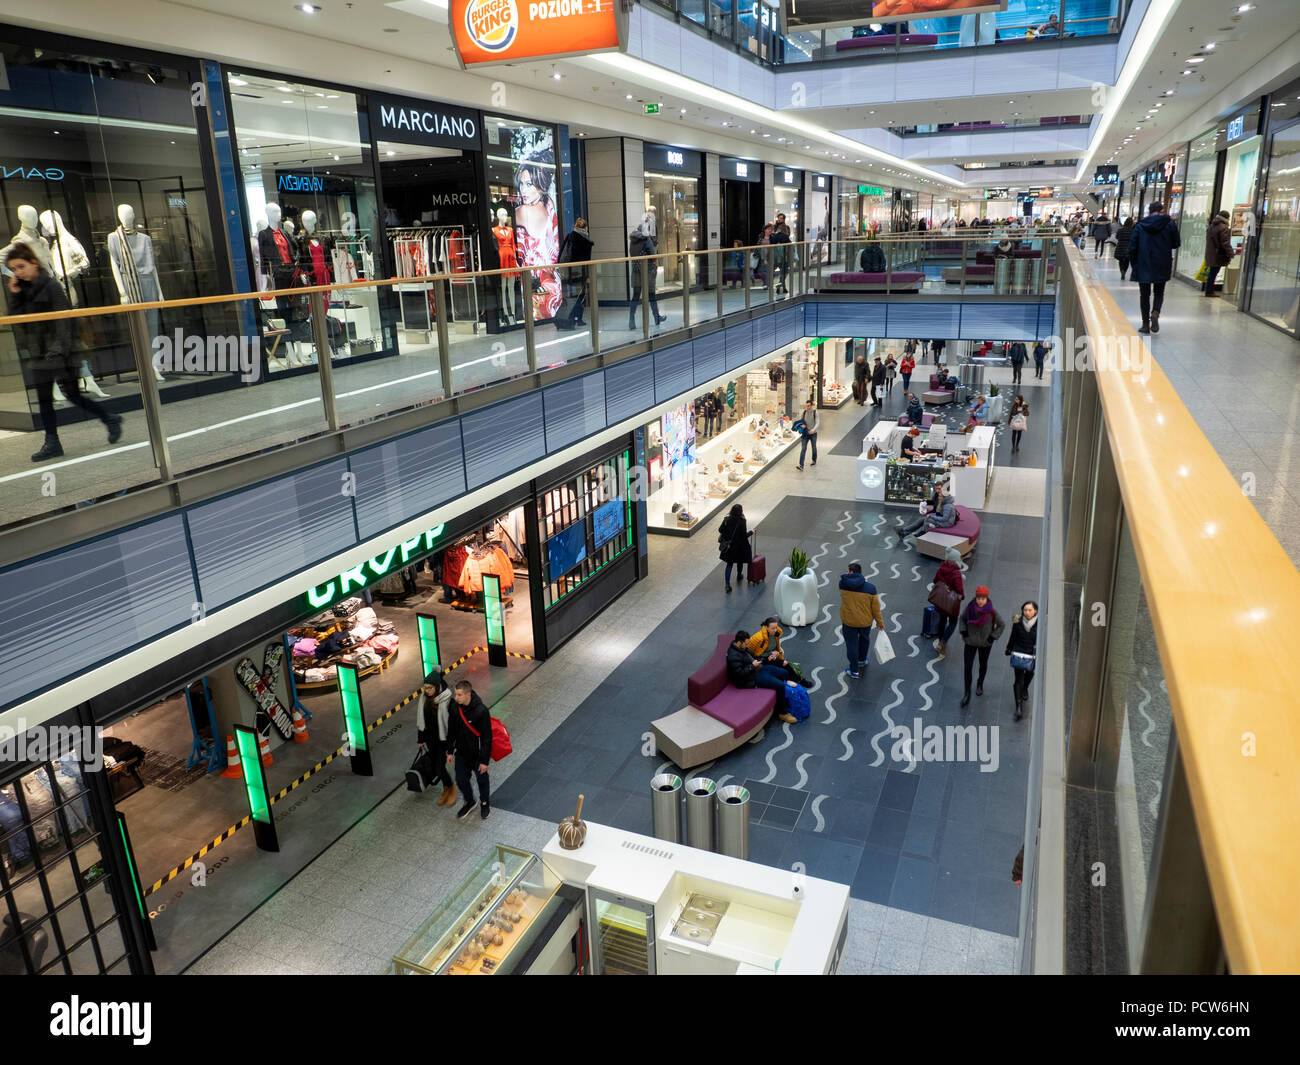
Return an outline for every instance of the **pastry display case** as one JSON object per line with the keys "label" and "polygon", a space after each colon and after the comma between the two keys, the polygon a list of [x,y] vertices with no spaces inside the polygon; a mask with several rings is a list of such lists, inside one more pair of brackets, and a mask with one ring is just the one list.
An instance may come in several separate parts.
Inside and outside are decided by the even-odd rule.
{"label": "pastry display case", "polygon": [[493,975],[514,970],[514,962],[526,953],[550,919],[559,882],[536,855],[499,844],[477,864],[455,891],[437,908],[393,958],[394,971],[400,975]]}

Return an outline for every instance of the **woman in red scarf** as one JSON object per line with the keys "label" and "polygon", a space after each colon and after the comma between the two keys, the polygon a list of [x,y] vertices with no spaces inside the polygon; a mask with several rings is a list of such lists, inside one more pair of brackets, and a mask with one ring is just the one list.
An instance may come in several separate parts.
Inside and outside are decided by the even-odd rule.
{"label": "woman in red scarf", "polygon": [[959,706],[964,707],[969,705],[972,667],[975,657],[979,655],[979,672],[975,694],[983,696],[983,682],[986,676],[990,651],[993,644],[1005,630],[1005,623],[991,603],[990,592],[987,586],[981,585],[976,589],[974,598],[962,612],[959,629],[964,642],[964,695]]}

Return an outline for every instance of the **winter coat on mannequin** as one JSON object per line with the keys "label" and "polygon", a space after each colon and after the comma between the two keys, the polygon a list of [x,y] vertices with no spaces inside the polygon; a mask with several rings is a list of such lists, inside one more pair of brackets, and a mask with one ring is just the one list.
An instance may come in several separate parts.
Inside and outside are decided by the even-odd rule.
{"label": "winter coat on mannequin", "polygon": [[[40,232],[49,243],[53,265],[53,275],[62,285],[67,295],[70,306],[75,307],[79,304],[75,280],[89,270],[92,264],[79,240],[67,230],[58,211],[46,210],[39,215]],[[80,384],[83,391],[105,398],[109,397],[95,381],[87,360],[83,359],[80,368]],[[68,402],[56,384],[56,402]]]}
{"label": "winter coat on mannequin", "polygon": [[[38,225],[38,213],[35,207],[28,205],[19,205],[17,212],[20,228],[0,255],[0,262],[4,261],[4,256],[12,245],[20,243],[26,245],[38,258],[45,272],[52,276],[56,276],[49,244],[41,234]],[[7,275],[11,273],[6,267],[3,272]]]}

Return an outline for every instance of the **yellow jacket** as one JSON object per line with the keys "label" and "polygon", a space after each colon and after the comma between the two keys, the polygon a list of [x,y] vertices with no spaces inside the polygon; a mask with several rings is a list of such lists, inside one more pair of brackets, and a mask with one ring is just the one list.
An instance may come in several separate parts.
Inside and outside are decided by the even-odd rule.
{"label": "yellow jacket", "polygon": [[755,658],[764,659],[769,652],[774,651],[780,653],[784,657],[780,644],[780,640],[783,633],[779,627],[774,641],[770,639],[766,626],[761,626],[748,642],[747,646],[750,652]]}
{"label": "yellow jacket", "polygon": [[865,629],[871,628],[874,620],[875,626],[884,629],[884,622],[877,589],[860,574],[848,573],[841,576],[839,587],[841,597],[840,620],[843,625]]}

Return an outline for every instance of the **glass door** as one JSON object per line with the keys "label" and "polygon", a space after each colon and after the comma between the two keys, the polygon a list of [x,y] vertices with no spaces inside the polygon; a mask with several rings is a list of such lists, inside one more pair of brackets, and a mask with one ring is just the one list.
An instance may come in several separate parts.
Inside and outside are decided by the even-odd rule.
{"label": "glass door", "polygon": [[593,969],[596,975],[652,975],[656,974],[653,906],[643,902],[592,889],[589,893],[592,913],[592,939]]}
{"label": "glass door", "polygon": [[1300,317],[1300,176],[1300,123],[1295,123],[1278,131],[1271,140],[1263,220],[1259,227],[1257,252],[1249,309],[1263,319],[1292,333],[1296,332]]}

